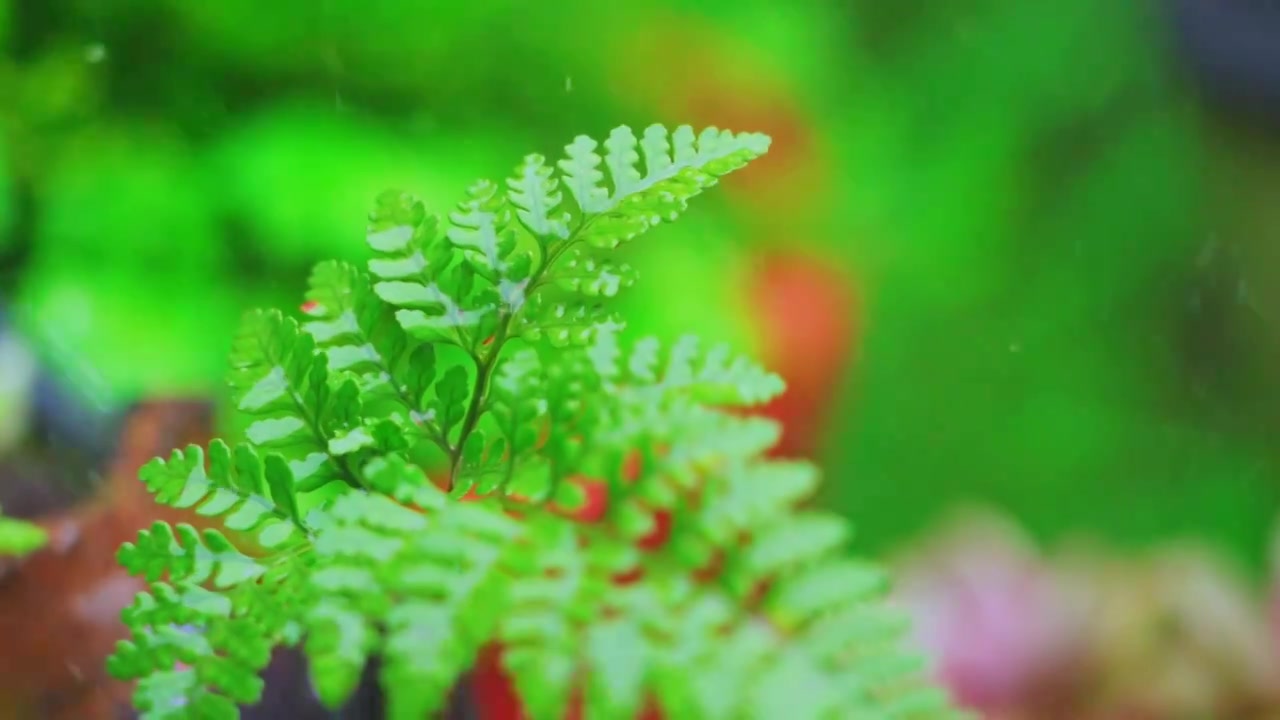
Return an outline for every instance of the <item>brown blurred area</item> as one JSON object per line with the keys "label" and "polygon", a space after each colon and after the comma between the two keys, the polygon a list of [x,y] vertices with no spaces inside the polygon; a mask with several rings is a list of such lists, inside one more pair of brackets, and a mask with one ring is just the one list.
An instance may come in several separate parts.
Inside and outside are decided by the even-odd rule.
{"label": "brown blurred area", "polygon": [[[131,716],[129,687],[108,677],[103,664],[117,642],[127,635],[119,614],[146,584],[130,575],[115,562],[118,547],[156,520],[196,523],[194,514],[161,507],[154,503],[137,477],[137,470],[152,458],[191,443],[205,443],[211,435],[213,413],[211,404],[192,400],[154,400],[137,405],[123,423],[115,458],[104,471],[104,482],[85,498],[47,497],[41,512],[25,514],[49,532],[50,541],[45,548],[20,560],[8,559],[0,568],[0,680],[0,717],[9,720],[106,720]],[[0,467],[0,498],[14,497],[15,502],[4,502],[6,509],[24,507],[17,500],[31,495],[29,484],[13,479],[14,469]]]}

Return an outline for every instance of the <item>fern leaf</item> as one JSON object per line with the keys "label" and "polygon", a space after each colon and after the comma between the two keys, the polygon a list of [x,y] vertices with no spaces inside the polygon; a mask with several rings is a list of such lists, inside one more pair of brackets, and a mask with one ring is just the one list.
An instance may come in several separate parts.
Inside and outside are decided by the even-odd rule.
{"label": "fern leaf", "polygon": [[547,247],[570,238],[569,226],[572,216],[563,204],[563,195],[558,178],[544,156],[530,153],[525,159],[513,178],[507,180],[509,191],[508,196],[519,221],[532,235],[541,240]]}
{"label": "fern leaf", "polygon": [[533,270],[533,256],[528,250],[518,251],[512,210],[505,194],[493,183],[482,181],[470,188],[469,196],[450,217],[451,224],[447,231],[449,241],[460,250],[472,269],[496,291],[496,311],[505,314],[514,313],[522,307],[526,299],[525,295]]}
{"label": "fern leaf", "polygon": [[319,349],[313,336],[302,330],[294,319],[284,317],[277,311],[253,311],[246,315],[232,352],[231,392],[239,410],[254,419],[244,431],[249,442],[256,447],[270,450],[284,456],[298,492],[309,493],[338,480],[353,488],[362,486],[356,469],[372,450],[388,450],[386,443],[402,447],[405,440],[383,426],[396,424],[395,418],[381,417],[367,418],[362,408],[364,400],[357,377],[350,373],[330,374],[327,354]]}
{"label": "fern leaf", "polygon": [[125,543],[118,555],[120,564],[132,573],[154,581],[165,575],[176,581],[199,583],[211,581],[214,587],[225,588],[254,580],[265,572],[266,568],[240,551],[224,536],[216,530],[206,530],[203,534],[188,524],[172,526],[158,521],[149,529],[140,531],[136,543]]}
{"label": "fern leaf", "polygon": [[[435,421],[437,410],[432,408],[436,395],[433,390],[437,375],[437,354],[434,344],[411,340],[402,328],[392,307],[381,300],[373,290],[368,276],[347,263],[325,262],[315,266],[310,281],[308,314],[313,320],[304,326],[328,356],[330,368],[358,376],[362,403],[386,403],[405,429],[415,431],[447,452],[450,447]],[[349,440],[362,448],[374,440],[366,428],[359,428],[359,434]]]}
{"label": "fern leaf", "polygon": [[380,386],[389,385],[410,343],[394,317],[394,311],[375,295],[366,277],[350,264],[334,261],[319,263],[312,271],[307,298],[309,302],[308,314],[312,319],[303,326],[328,356],[330,370],[351,372],[363,378],[362,389],[365,393],[376,392]]}
{"label": "fern leaf", "polygon": [[[614,263],[599,253],[615,249],[661,222],[675,220],[694,196],[768,149],[769,138],[755,134],[736,134],[709,128],[696,137],[691,127],[683,126],[670,135],[662,125],[648,127],[641,142],[626,126],[615,129],[604,143],[604,155],[597,154],[599,143],[583,135],[566,147],[566,158],[558,162],[561,178],[553,177],[541,156],[529,156],[510,185],[509,200],[525,228],[539,241],[543,258],[520,331],[529,340],[548,338],[557,346],[590,343],[597,326],[617,320],[598,300],[611,297],[634,281],[633,271],[627,265]],[[576,202],[573,211],[563,209],[561,186]]]}
{"label": "fern leaf", "polygon": [[579,247],[568,252],[554,274],[554,281],[559,289],[579,293],[589,298],[601,297],[608,298],[616,296],[620,290],[631,287],[637,279],[635,270],[629,264],[613,262],[585,248]]}
{"label": "fern leaf", "polygon": [[[708,596],[689,605],[686,593],[652,597],[626,614],[639,627],[661,626],[661,615],[701,614],[701,629],[666,630],[664,643],[634,646],[652,660],[642,675],[653,679],[652,692],[689,710],[689,717],[775,717],[797,686],[810,688],[802,705],[791,701],[791,711],[802,717],[844,717],[853,712],[878,712],[890,705],[924,713],[905,717],[948,716],[924,682],[919,658],[901,649],[904,625],[882,605],[887,582],[879,568],[843,556],[849,528],[836,516],[790,511],[814,491],[817,476],[806,463],[765,461],[756,455],[776,437],[776,427],[766,421],[738,419],[700,409],[686,405],[688,425],[677,423],[655,437],[653,418],[646,420],[650,440],[670,445],[666,451],[649,459],[655,467],[641,474],[615,516],[615,528],[631,539],[647,533],[652,525],[637,521],[646,506],[674,506],[675,498],[688,497],[692,511],[677,514],[667,548],[641,563],[647,573],[705,567],[716,554],[720,555],[719,586],[729,597]],[[674,638],[701,631],[701,650],[727,643],[732,658],[719,655],[690,658]],[[663,670],[690,664],[718,669],[694,683]],[[722,609],[747,604],[757,615],[735,619]],[[724,702],[724,691],[731,688],[752,688],[735,703]],[[651,383],[661,383],[661,377],[636,371]]]}
{"label": "fern leaf", "polygon": [[[121,547],[118,557],[123,568],[152,582],[149,592],[140,594],[124,617],[132,638],[119,644],[108,666],[113,674],[126,679],[141,678],[134,698],[144,718],[236,717],[238,704],[257,702],[263,688],[258,674],[269,661],[271,648],[284,639],[288,616],[271,595],[295,590],[307,577],[298,563],[309,547],[311,529],[303,522],[289,466],[278,454],[261,455],[251,445],[238,445],[234,452],[224,443],[215,439],[206,455],[197,445],[173,454],[169,461],[153,460],[139,474],[160,502],[179,508],[193,508],[201,515],[220,517],[228,529],[252,535],[259,547],[269,552],[261,558],[248,555],[220,532],[158,522]],[[246,606],[254,608],[252,619],[238,616]],[[195,633],[180,630],[181,626],[198,629]]]}
{"label": "fern leaf", "polygon": [[507,649],[503,657],[504,664],[513,677],[527,713],[537,720],[563,717],[570,703],[579,668],[577,658],[580,627],[573,614],[590,608],[610,591],[607,578],[590,572],[571,527],[546,524],[533,530],[539,538],[538,569],[512,588],[511,609],[504,617],[498,634]]}
{"label": "fern leaf", "polygon": [[844,518],[824,513],[797,513],[756,532],[752,543],[738,559],[738,564],[727,570],[727,581],[739,592],[745,594],[788,568],[813,563],[845,548],[852,534]]}
{"label": "fern leaf", "polygon": [[589,717],[612,717],[629,718],[638,716],[646,699],[653,660],[649,655],[650,642],[643,628],[627,619],[601,622],[589,627],[583,640],[584,650],[584,667],[590,679],[585,692],[585,715]]}
{"label": "fern leaf", "polygon": [[501,439],[487,449],[487,454],[498,459],[501,466],[499,471],[480,477],[475,488],[479,494],[486,495],[509,485],[515,477],[516,468],[528,461],[537,448],[539,440],[539,420],[545,412],[547,404],[543,397],[544,377],[537,353],[528,347],[504,358],[498,368],[488,401],[490,416]]}
{"label": "fern leaf", "polygon": [[796,461],[759,461],[752,463],[741,463],[728,469],[707,484],[706,490],[712,497],[703,507],[696,520],[703,533],[714,542],[725,542],[744,532],[766,527],[779,516],[779,509],[793,507],[800,501],[807,498],[816,490],[818,477],[815,468],[808,463]]}
{"label": "fern leaf", "polygon": [[600,381],[589,372],[589,358],[577,348],[559,354],[554,362],[542,362],[545,369],[544,397],[546,402],[545,415],[549,428],[547,440],[541,449],[541,455],[548,461],[549,483],[547,492],[534,497],[546,497],[556,492],[561,480],[578,473],[586,461],[602,417],[605,404],[590,404],[583,401],[600,390]]}
{"label": "fern leaf", "polygon": [[[498,571],[508,543],[514,539],[518,526],[481,508],[457,508],[430,517],[377,495],[351,494],[338,499],[329,511],[334,523],[317,542],[313,581],[325,597],[306,617],[310,633],[305,650],[312,659],[312,679],[322,699],[333,708],[341,704],[354,689],[368,656],[378,651],[384,655],[383,682],[390,689],[390,718],[422,718],[440,710],[456,678],[469,667],[504,607],[505,577]],[[441,493],[422,481],[419,471],[397,461],[375,461],[364,471],[377,486],[412,488],[419,493]]]}
{"label": "fern leaf", "polygon": [[291,469],[301,489],[315,489],[340,478],[354,483],[349,472],[330,456],[328,449],[329,439],[324,427],[330,413],[346,409],[333,407],[326,355],[318,351],[313,337],[301,331],[297,323],[276,311],[250,311],[243,319],[232,350],[230,383],[237,410],[253,419],[244,432],[251,444],[288,454]]}
{"label": "fern leaf", "polygon": [[[727,344],[716,345],[703,352],[696,337],[684,336],[671,346],[664,359],[657,338],[645,338],[635,344],[628,359],[626,370],[621,376],[621,381],[641,384],[659,395],[686,394],[694,402],[725,407],[760,405],[782,393],[784,384],[780,377],[759,367],[744,357],[734,356]],[[616,376],[620,373],[616,369],[611,373]]]}
{"label": "fern leaf", "polygon": [[209,517],[221,517],[226,528],[243,533],[252,533],[260,545],[267,548],[276,548],[305,540],[308,529],[302,518],[291,471],[280,455],[268,454],[264,460],[254,448],[248,445],[238,445],[234,452],[221,440],[214,440],[209,446],[207,470],[205,453],[199,446],[191,445],[184,451],[175,451],[169,460],[154,459],[140,470],[140,478],[160,503],[177,508],[194,508],[197,513]]}
{"label": "fern leaf", "polygon": [[[577,204],[583,226],[590,225],[583,238],[594,247],[614,248],[661,222],[674,220],[685,208],[689,200],[716,182],[719,177],[739,168],[768,150],[769,140],[766,136],[748,133],[738,134],[709,127],[696,136],[690,126],[680,126],[671,134],[661,125],[653,125],[645,130],[642,142],[625,126],[615,129],[604,143],[605,156],[596,153],[600,144],[586,136],[580,136],[566,148],[567,157],[558,164],[564,175],[564,183]],[[644,160],[644,170],[640,168],[641,152]],[[607,177],[611,186],[603,184]]]}
{"label": "fern leaf", "polygon": [[[275,582],[239,584],[230,596],[211,592],[189,582],[153,583],[149,592],[140,594],[122,616],[133,632],[131,639],[119,643],[107,666],[112,675],[126,679],[141,678],[133,696],[142,718],[169,718],[180,720],[238,716],[237,704],[252,704],[260,698],[263,686],[259,673],[269,663],[272,647],[281,641],[280,623],[268,624],[270,601],[265,598]],[[258,612],[252,622],[235,616],[235,606],[253,605]]]}
{"label": "fern leaf", "polygon": [[481,184],[472,190],[483,195],[463,204],[457,216],[463,222],[473,223],[454,230],[454,241],[441,231],[438,218],[427,214],[420,201],[404,193],[388,192],[380,196],[370,218],[367,241],[375,256],[369,263],[369,270],[377,281],[373,289],[381,299],[397,309],[396,318],[410,334],[422,340],[449,342],[474,351],[496,328],[498,294],[495,288],[476,286],[477,267],[492,283],[498,271],[485,263],[491,260],[502,262],[504,256],[495,223],[498,219]]}

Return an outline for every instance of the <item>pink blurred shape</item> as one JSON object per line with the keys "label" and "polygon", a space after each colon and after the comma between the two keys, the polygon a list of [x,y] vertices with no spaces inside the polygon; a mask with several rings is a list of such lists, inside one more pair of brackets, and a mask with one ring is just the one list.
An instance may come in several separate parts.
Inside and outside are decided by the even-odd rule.
{"label": "pink blurred shape", "polygon": [[948,687],[959,704],[990,715],[1028,706],[1063,682],[1083,656],[1082,630],[1088,615],[1082,599],[1044,564],[1031,546],[1012,526],[987,514],[964,513],[914,553],[900,566],[897,598],[913,617],[916,642],[934,659],[936,676]]}

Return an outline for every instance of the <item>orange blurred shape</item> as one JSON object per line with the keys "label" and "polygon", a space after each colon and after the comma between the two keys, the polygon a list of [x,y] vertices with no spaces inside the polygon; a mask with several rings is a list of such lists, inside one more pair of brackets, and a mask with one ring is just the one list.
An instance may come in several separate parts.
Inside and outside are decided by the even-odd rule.
{"label": "orange blurred shape", "polygon": [[851,365],[861,327],[861,304],[854,279],[840,271],[835,264],[816,257],[775,251],[761,255],[746,286],[761,338],[761,358],[764,366],[782,376],[788,386],[782,395],[765,407],[761,413],[783,423],[783,437],[773,453],[785,457],[809,456],[816,450],[839,388]]}
{"label": "orange blurred shape", "polygon": [[47,547],[19,561],[0,567],[0,711],[0,718],[15,720],[115,720],[130,706],[130,687],[107,676],[104,665],[116,642],[127,635],[119,615],[145,583],[128,575],[115,561],[119,546],[156,520],[208,524],[192,514],[161,507],[154,503],[136,474],[139,468],[153,457],[187,444],[207,442],[212,431],[212,409],[207,403],[175,400],[139,404],[126,421],[119,448],[101,493],[75,507],[35,519],[50,535]]}

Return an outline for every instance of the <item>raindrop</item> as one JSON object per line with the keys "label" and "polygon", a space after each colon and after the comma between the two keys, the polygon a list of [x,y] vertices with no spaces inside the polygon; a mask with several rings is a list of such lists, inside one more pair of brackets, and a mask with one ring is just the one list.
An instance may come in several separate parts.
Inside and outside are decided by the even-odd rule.
{"label": "raindrop", "polygon": [[96,64],[101,62],[106,59],[107,53],[106,46],[99,42],[95,42],[85,46],[84,51],[84,58],[87,63]]}

